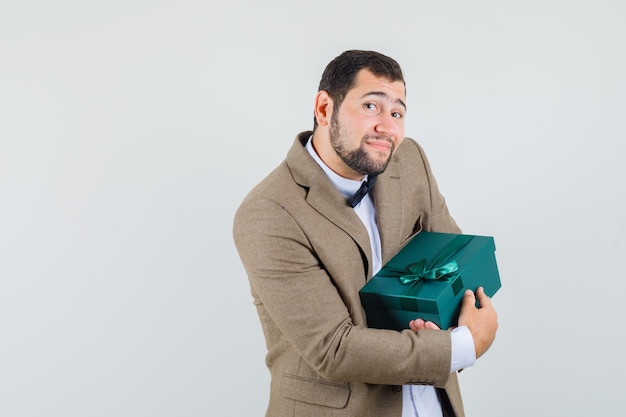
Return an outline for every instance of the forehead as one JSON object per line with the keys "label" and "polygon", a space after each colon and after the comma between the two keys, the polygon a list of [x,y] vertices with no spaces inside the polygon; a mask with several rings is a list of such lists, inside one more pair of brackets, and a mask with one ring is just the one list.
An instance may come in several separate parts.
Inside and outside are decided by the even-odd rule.
{"label": "forehead", "polygon": [[406,91],[404,83],[400,80],[394,81],[390,81],[388,78],[375,75],[367,69],[361,69],[356,76],[352,88],[348,91],[347,95],[355,98],[364,97],[372,94],[385,96],[392,101],[401,101],[404,106],[406,99]]}

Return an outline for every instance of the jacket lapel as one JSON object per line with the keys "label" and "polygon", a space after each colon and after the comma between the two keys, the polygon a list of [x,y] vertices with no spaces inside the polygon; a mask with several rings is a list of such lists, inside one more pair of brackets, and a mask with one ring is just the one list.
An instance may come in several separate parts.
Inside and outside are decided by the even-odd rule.
{"label": "jacket lapel", "polygon": [[378,226],[381,239],[383,265],[393,257],[398,250],[400,244],[405,236],[402,236],[402,227],[404,214],[403,209],[402,183],[401,181],[398,156],[394,155],[387,168],[383,174],[379,175],[377,182],[373,189],[373,196],[376,209]]}
{"label": "jacket lapel", "polygon": [[368,276],[371,276],[371,247],[368,234],[366,229],[354,211],[347,203],[345,199],[328,178],[322,170],[307,152],[304,146],[312,132],[302,132],[296,139],[287,156],[287,163],[296,183],[308,189],[306,200],[310,206],[335,225],[352,237],[366,257],[368,263],[367,267],[369,272]]}

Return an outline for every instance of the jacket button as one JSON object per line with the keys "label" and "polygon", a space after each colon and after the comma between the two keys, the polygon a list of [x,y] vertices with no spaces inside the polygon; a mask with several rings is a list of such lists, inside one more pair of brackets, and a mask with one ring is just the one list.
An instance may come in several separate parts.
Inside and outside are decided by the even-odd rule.
{"label": "jacket button", "polygon": [[402,391],[402,386],[398,385],[393,385],[391,388],[394,393],[398,393]]}

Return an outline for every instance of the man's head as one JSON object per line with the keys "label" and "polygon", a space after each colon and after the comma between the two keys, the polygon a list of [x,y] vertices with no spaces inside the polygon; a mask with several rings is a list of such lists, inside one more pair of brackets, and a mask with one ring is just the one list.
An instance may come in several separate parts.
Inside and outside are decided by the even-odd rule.
{"label": "man's head", "polygon": [[[400,81],[404,84],[405,83],[402,71],[400,65],[393,59],[375,51],[349,50],[344,52],[331,61],[326,67],[320,80],[318,91],[326,91],[333,100],[335,108],[339,108],[349,90],[353,87],[356,76],[362,69],[366,69],[376,76],[385,78],[391,81]],[[317,121],[314,117],[314,130],[317,126]]]}
{"label": "man's head", "polygon": [[313,145],[317,153],[328,166],[341,176],[353,179],[359,179],[366,175],[377,175],[385,170],[394,151],[404,137],[404,116],[406,111],[405,86],[401,70],[396,61],[376,52],[362,51],[347,51],[331,62],[324,71],[315,103],[315,117],[316,123],[313,139]]}

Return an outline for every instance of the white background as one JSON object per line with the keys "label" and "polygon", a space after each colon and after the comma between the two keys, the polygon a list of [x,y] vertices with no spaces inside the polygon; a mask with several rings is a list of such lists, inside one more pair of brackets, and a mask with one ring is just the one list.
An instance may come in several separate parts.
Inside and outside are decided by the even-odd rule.
{"label": "white background", "polygon": [[231,239],[233,213],[248,190],[283,159],[297,132],[312,128],[312,104],[321,72],[330,60],[346,49],[374,49],[398,59],[405,72],[408,92],[407,134],[423,144],[453,215],[466,233],[495,236],[503,287],[493,300],[499,312],[500,330],[491,351],[460,375],[468,416],[562,416],[617,415],[624,407],[625,341],[621,317],[624,303],[625,197],[626,83],[626,4],[620,0],[574,1],[310,1],[52,1],[4,0],[0,6],[0,416],[263,416],[267,400],[269,376],[264,364],[265,346],[245,275]]}

